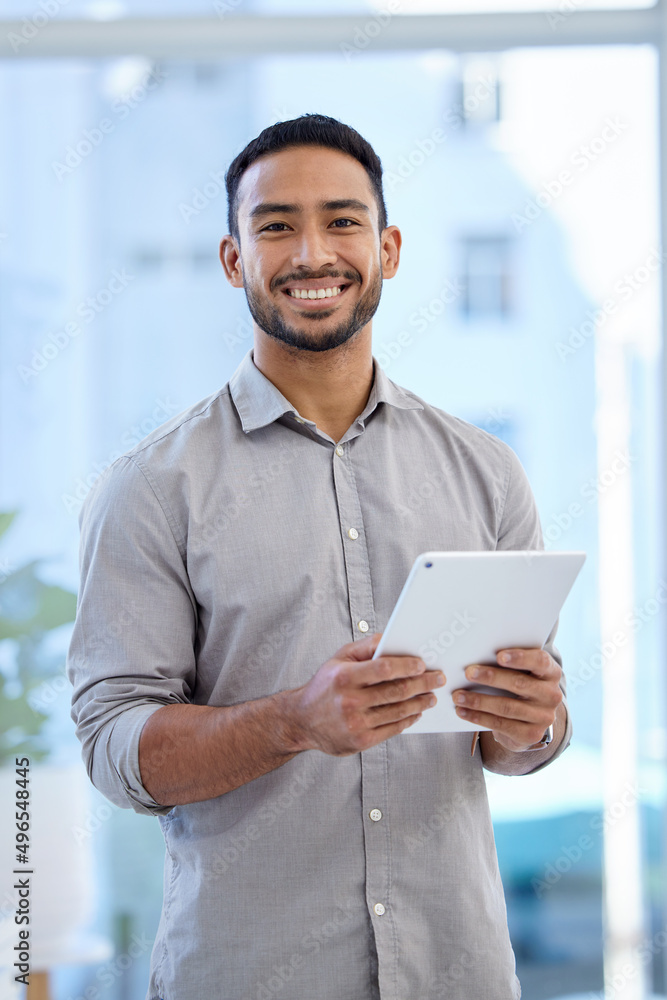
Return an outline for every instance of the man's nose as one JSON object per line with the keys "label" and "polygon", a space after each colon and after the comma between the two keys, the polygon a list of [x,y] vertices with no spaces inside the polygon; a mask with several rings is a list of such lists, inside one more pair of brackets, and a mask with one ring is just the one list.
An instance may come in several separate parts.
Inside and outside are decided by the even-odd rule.
{"label": "man's nose", "polygon": [[292,266],[297,267],[307,267],[312,270],[316,270],[326,265],[334,265],[337,260],[337,253],[333,247],[328,236],[317,227],[309,227],[308,229],[304,229],[297,239],[292,258]]}

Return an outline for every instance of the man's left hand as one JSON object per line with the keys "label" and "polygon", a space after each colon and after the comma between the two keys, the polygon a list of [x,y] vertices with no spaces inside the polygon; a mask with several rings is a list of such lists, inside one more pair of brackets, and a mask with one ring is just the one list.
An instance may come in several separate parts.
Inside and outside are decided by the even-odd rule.
{"label": "man's left hand", "polygon": [[508,691],[518,697],[511,697],[478,693],[470,690],[457,689],[452,695],[458,716],[472,723],[488,727],[492,731],[494,739],[509,751],[523,751],[541,741],[547,728],[554,723],[558,706],[564,698],[559,684],[562,674],[560,666],[548,652],[542,649],[511,649],[499,650],[496,658],[500,666],[470,664],[465,668],[466,677],[475,683]]}

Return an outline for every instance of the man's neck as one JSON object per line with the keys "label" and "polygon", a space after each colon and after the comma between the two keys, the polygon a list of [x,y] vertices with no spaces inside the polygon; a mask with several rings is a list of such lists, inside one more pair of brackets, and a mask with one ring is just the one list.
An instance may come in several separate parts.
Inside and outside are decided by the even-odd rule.
{"label": "man's neck", "polygon": [[370,326],[359,333],[354,342],[326,352],[297,351],[287,348],[256,329],[253,356],[254,364],[279,390],[303,418],[313,420],[318,428],[337,442],[364,409],[369,397],[373,380],[373,368]]}

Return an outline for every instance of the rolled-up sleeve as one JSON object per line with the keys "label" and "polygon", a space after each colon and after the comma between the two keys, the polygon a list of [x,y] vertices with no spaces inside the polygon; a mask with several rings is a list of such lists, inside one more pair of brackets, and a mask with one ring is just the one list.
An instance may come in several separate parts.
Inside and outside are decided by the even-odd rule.
{"label": "rolled-up sleeve", "polygon": [[[516,454],[507,446],[506,488],[498,539],[497,548],[507,550],[544,550],[543,535],[537,506],[526,474]],[[548,759],[528,773],[533,773],[545,767],[558,757],[569,745],[572,734],[572,723],[566,700],[566,681],[564,671],[560,683],[563,696],[563,703],[566,713],[566,728],[563,739],[554,754]],[[543,647],[563,669],[562,656],[554,644],[558,623],[557,619]]]}
{"label": "rolled-up sleeve", "polygon": [[73,688],[71,713],[82,748],[82,757],[92,783],[116,805],[149,814],[166,814],[171,808],[157,803],[142,786],[138,751],[141,732],[150,715],[164,705],[190,702],[195,683],[195,640],[197,625],[197,607],[185,566],[183,540],[176,537],[173,517],[134,458],[124,456],[107,469],[87,496],[80,515],[80,585],[76,619],[68,655],[67,672]]}

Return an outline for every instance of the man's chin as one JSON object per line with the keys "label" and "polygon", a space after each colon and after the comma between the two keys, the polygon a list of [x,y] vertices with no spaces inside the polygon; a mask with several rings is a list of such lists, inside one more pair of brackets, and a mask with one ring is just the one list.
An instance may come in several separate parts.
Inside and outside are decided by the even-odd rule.
{"label": "man's chin", "polygon": [[307,322],[320,321],[334,315],[336,309],[333,308],[329,309],[321,309],[317,311],[297,310],[297,315],[303,318]]}
{"label": "man's chin", "polygon": [[317,353],[333,350],[352,340],[360,331],[356,329],[335,330],[329,332],[322,330],[318,335],[296,329],[274,328],[264,329],[265,333],[274,340],[295,351],[306,351]]}

